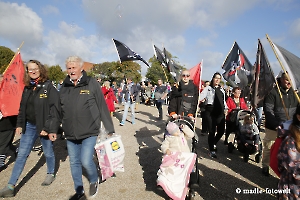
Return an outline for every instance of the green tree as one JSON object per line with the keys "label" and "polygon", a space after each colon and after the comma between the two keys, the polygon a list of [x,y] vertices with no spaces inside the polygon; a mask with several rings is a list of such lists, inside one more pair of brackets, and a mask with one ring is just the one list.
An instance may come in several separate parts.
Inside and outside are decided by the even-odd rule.
{"label": "green tree", "polygon": [[60,66],[59,65],[55,65],[55,66],[48,67],[48,73],[49,79],[56,82],[56,83],[59,82],[59,81],[64,79],[66,75],[65,74],[62,70]]}
{"label": "green tree", "polygon": [[[156,58],[155,55],[149,59],[149,64],[150,62],[151,67],[149,67],[147,71],[146,76],[147,79],[155,84],[157,84],[157,80],[160,79],[162,79],[164,83],[165,82],[167,81],[171,83],[171,84],[175,82],[175,81],[172,75],[171,75],[166,67],[162,67],[160,63]],[[173,58],[177,58],[175,57],[173,57],[168,51],[167,53],[169,57],[173,59],[173,61],[179,66],[180,70],[186,69],[182,66],[175,60]]]}
{"label": "green tree", "polygon": [[15,54],[12,50],[6,47],[2,46],[0,46],[0,73],[3,73],[8,66],[10,62]]}
{"label": "green tree", "polygon": [[92,69],[89,73],[92,76],[99,78],[101,78],[102,82],[107,80],[111,82],[115,81],[119,83],[120,82],[125,78],[123,77],[132,77],[133,81],[137,82],[141,81],[141,66],[136,62],[130,61],[126,61],[121,63],[119,62],[106,62],[98,64],[95,64]]}

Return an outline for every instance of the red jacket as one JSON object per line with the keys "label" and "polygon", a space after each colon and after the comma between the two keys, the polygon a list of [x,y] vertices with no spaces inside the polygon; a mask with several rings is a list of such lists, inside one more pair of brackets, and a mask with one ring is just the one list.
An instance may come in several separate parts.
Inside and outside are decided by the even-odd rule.
{"label": "red jacket", "polygon": [[114,112],[115,111],[114,102],[118,103],[116,102],[118,102],[115,96],[114,92],[112,88],[107,89],[104,85],[102,88],[102,91],[104,95],[106,102],[107,105],[110,112]]}
{"label": "red jacket", "polygon": [[[232,110],[237,109],[236,105],[233,98],[232,97],[228,97],[226,101],[226,103],[228,107],[228,113],[226,117],[226,120],[229,120],[229,117]],[[249,110],[245,101],[244,98],[240,98],[240,109],[245,110]]]}

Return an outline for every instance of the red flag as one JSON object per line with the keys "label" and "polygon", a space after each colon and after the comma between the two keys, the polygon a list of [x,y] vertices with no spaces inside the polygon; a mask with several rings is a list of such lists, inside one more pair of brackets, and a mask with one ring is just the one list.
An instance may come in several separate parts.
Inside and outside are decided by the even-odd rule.
{"label": "red flag", "polygon": [[194,81],[192,82],[201,89],[201,85],[200,82],[201,84],[200,78],[201,80],[201,67],[202,63],[201,62],[189,70],[190,74],[190,79]]}
{"label": "red flag", "polygon": [[20,52],[18,52],[14,59],[9,66],[5,72],[4,71],[3,79],[0,86],[0,110],[4,117],[16,115],[18,115],[20,103],[24,86],[23,79],[25,70],[24,69],[23,63],[22,61]]}

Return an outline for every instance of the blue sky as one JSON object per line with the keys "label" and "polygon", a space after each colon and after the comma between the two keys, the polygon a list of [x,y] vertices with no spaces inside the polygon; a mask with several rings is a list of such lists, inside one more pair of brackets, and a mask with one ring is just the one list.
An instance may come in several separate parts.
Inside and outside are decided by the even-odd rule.
{"label": "blue sky", "polygon": [[[154,55],[152,44],[154,44],[161,49],[165,47],[172,55],[177,57],[177,61],[188,69],[194,66],[203,60],[203,80],[210,80],[214,72],[218,71],[222,73],[221,67],[235,40],[251,62],[255,63],[257,40],[261,39],[272,68],[275,74],[279,72],[280,66],[266,38],[266,33],[276,43],[299,57],[300,47],[300,1],[296,0],[190,0],[86,0],[48,0],[6,1],[0,0],[0,45],[8,47],[15,52],[23,41],[25,42],[21,49],[22,60],[39,59],[43,64],[54,65],[58,64],[65,70],[64,61],[69,55],[78,55],[88,62],[97,63],[108,61],[117,61],[118,57],[112,39],[116,39],[124,43],[147,60]],[[147,68],[145,64],[138,61],[142,68],[142,75],[146,72]]]}

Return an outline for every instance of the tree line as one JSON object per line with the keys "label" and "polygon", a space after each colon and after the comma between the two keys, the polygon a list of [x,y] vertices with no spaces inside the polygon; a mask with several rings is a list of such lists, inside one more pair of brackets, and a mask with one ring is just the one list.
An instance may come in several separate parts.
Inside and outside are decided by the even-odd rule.
{"label": "tree line", "polygon": [[[127,77],[131,77],[134,82],[139,82],[142,80],[141,69],[141,65],[137,62],[130,61],[126,61],[121,63],[118,61],[114,61],[110,62],[106,62],[94,64],[91,69],[87,70],[88,75],[97,78],[101,78],[102,81],[106,81],[115,82],[119,83]],[[166,67],[162,67],[153,54],[148,62],[150,66],[147,70],[145,77],[146,77],[146,81],[156,84],[158,79],[162,79],[165,83],[166,82],[174,83],[174,80],[169,72]],[[10,62],[15,54],[12,50],[4,46],[0,46],[0,73],[2,74],[8,66]],[[48,70],[48,75],[50,80],[57,82],[64,79],[67,73],[63,71],[61,65],[56,65],[50,66],[45,63],[43,63]],[[186,68],[178,63],[180,62],[174,61],[179,65],[182,70]],[[170,54],[170,58],[176,58]]]}

